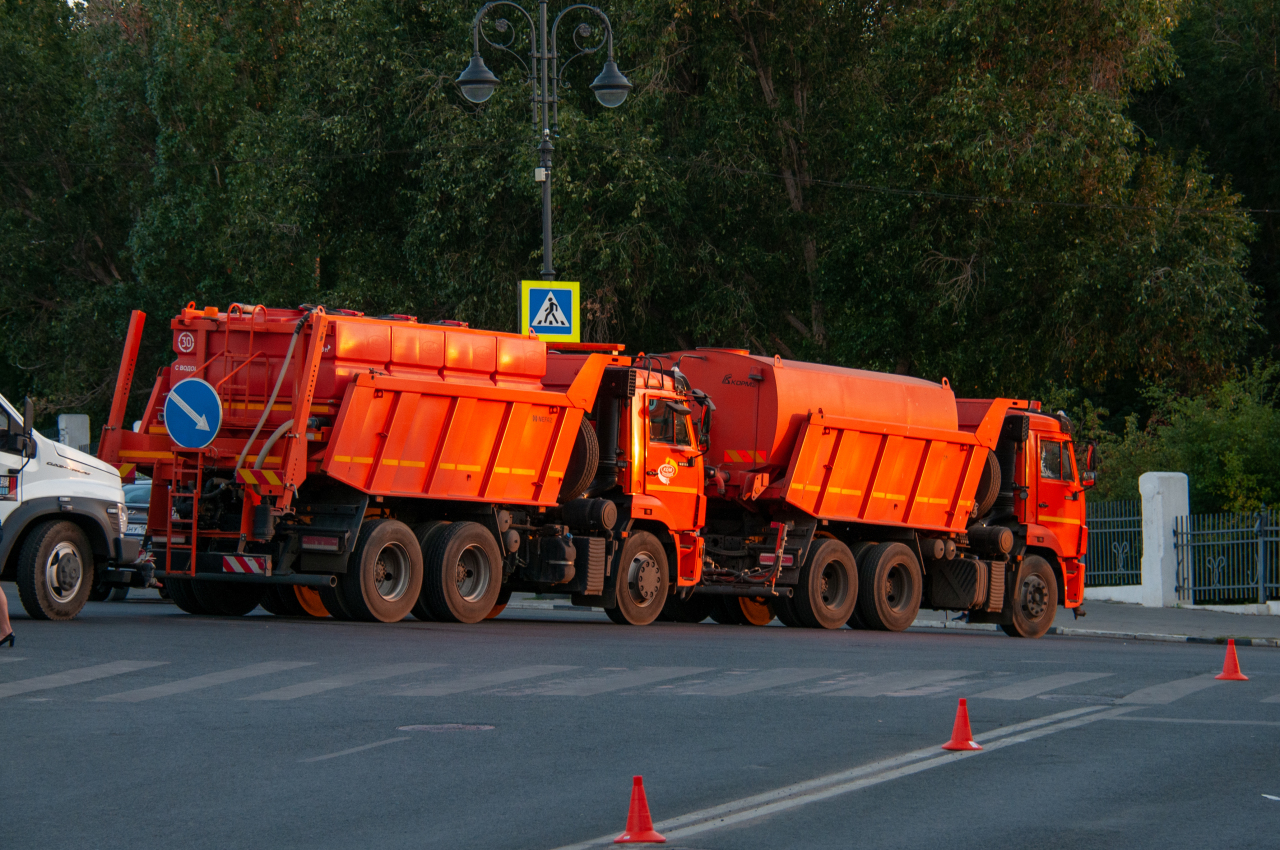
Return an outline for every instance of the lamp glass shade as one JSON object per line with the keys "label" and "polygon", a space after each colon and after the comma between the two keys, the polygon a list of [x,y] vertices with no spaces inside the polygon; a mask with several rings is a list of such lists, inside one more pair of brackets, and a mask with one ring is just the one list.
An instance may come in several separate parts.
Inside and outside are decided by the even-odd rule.
{"label": "lamp glass shade", "polygon": [[605,64],[604,68],[589,87],[594,91],[599,102],[607,108],[614,108],[619,106],[624,102],[632,88],[632,84],[620,71],[615,61],[611,57]]}
{"label": "lamp glass shade", "polygon": [[456,80],[465,98],[471,102],[479,104],[488,100],[499,83],[499,79],[488,69],[480,55],[476,52],[472,57],[467,67]]}

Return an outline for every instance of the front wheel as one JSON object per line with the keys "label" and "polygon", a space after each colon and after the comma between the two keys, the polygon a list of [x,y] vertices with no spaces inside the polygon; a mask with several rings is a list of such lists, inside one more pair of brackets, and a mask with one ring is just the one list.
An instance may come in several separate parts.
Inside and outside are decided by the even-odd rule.
{"label": "front wheel", "polygon": [[32,619],[51,620],[67,620],[76,616],[87,602],[94,583],[94,568],[93,553],[84,531],[72,521],[52,520],[40,524],[29,533],[19,554],[16,577],[22,606]]}
{"label": "front wheel", "polygon": [[1039,638],[1047,632],[1054,620],[1058,595],[1056,578],[1049,563],[1042,557],[1032,555],[1023,559],[1018,569],[1012,595],[1012,623],[1000,626],[1005,633],[1014,637]]}
{"label": "front wheel", "polygon": [[656,619],[664,607],[669,589],[668,563],[665,551],[658,538],[648,532],[632,532],[621,549],[616,583],[616,607],[604,609],[611,620],[620,625],[647,625]]}

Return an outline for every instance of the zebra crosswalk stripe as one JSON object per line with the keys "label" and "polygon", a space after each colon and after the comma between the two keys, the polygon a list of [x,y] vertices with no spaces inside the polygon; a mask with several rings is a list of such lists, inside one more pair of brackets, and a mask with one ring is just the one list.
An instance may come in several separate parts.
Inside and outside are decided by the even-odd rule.
{"label": "zebra crosswalk stripe", "polygon": [[241,698],[252,701],[281,701],[316,695],[327,691],[418,672],[446,665],[435,663],[398,663],[400,664],[381,665],[361,670],[300,683]]}
{"label": "zebra crosswalk stripe", "polygon": [[531,689],[530,693],[555,696],[590,696],[690,676],[709,671],[715,668],[695,667],[646,667],[637,669],[578,679],[567,682],[555,683],[546,687]]}
{"label": "zebra crosswalk stripe", "polygon": [[509,682],[578,669],[576,666],[551,665],[534,665],[487,673],[476,674],[399,691],[395,695],[402,696],[442,696],[501,685]]}
{"label": "zebra crosswalk stripe", "polygon": [[794,683],[832,674],[836,670],[821,668],[775,668],[761,671],[747,672],[737,675],[730,674],[704,684],[693,685],[675,692],[682,695],[733,696]]}
{"label": "zebra crosswalk stripe", "polygon": [[169,662],[141,661],[115,661],[97,665],[65,671],[60,673],[11,682],[0,685],[0,698],[36,691],[62,687],[137,671],[166,664]]}
{"label": "zebra crosswalk stripe", "polygon": [[953,670],[933,670],[931,671],[903,671],[871,675],[856,681],[851,687],[829,691],[828,696],[874,697],[940,683],[970,675],[975,671]]}
{"label": "zebra crosswalk stripe", "polygon": [[121,702],[139,702],[177,694],[189,692],[245,679],[313,665],[316,662],[265,662],[202,675],[154,686],[102,696],[96,701]]}
{"label": "zebra crosswalk stripe", "polygon": [[1065,672],[1036,678],[1023,682],[1013,684],[974,694],[972,698],[979,698],[1005,700],[1021,700],[1063,687],[1112,676],[1114,674],[1106,673]]}

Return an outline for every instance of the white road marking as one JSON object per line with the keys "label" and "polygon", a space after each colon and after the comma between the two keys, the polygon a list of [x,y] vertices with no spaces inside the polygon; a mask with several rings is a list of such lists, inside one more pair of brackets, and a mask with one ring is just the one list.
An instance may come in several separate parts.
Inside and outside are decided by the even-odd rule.
{"label": "white road marking", "polygon": [[[983,751],[944,753],[936,745],[857,767],[853,769],[784,787],[655,823],[655,829],[665,834],[668,840],[683,838],[815,802],[963,759],[978,756],[1001,748],[1090,723],[1105,716],[1136,710],[1137,706],[1105,710],[1093,706],[1070,710],[976,735],[975,739],[986,743]],[[587,841],[562,847],[557,850],[578,850],[613,843],[614,833]]]}
{"label": "white road marking", "polygon": [[1225,720],[1217,719],[1201,719],[1121,716],[1110,719],[1125,721],[1138,722],[1171,723],[1215,725],[1274,726],[1280,726],[1280,721]]}
{"label": "white road marking", "polygon": [[326,691],[417,672],[443,666],[437,663],[401,663],[371,667],[366,669],[297,684],[241,698],[245,700],[289,700],[318,694]]}
{"label": "white road marking", "polygon": [[1076,673],[1068,672],[1036,678],[1025,682],[1013,684],[975,694],[971,698],[980,698],[1006,700],[1022,700],[1048,691],[1114,675],[1109,673]]}
{"label": "white road marking", "polygon": [[137,661],[117,661],[24,680],[19,680],[0,685],[0,698],[36,691],[67,686],[164,665],[169,662]]}
{"label": "white road marking", "polygon": [[248,666],[216,672],[154,686],[102,696],[96,701],[123,702],[138,702],[202,689],[235,681],[313,665],[316,662],[264,662]]}
{"label": "white road marking", "polygon": [[1212,687],[1218,683],[1213,674],[1209,673],[1187,679],[1177,680],[1141,689],[1130,694],[1118,701],[1122,704],[1158,705],[1168,704],[1196,692]]}
{"label": "white road marking", "polygon": [[830,675],[838,671],[832,669],[816,668],[775,668],[766,670],[727,675],[709,682],[685,688],[679,688],[674,692],[681,695],[720,696],[733,696]]}
{"label": "white road marking", "polygon": [[364,745],[333,753],[299,760],[302,763],[317,762],[352,754],[393,743],[410,740],[410,737],[404,736],[385,740]]}
{"label": "white road marking", "polygon": [[578,669],[576,666],[551,665],[534,665],[461,677],[456,679],[397,691],[396,696],[439,696],[452,694],[500,685],[509,682]]}
{"label": "white road marking", "polygon": [[1270,697],[1265,698],[1260,702],[1267,703],[1280,703],[1280,694],[1277,694]]}
{"label": "white road marking", "polygon": [[1280,801],[1280,796],[1275,796],[1263,793],[1262,796],[1270,800],[1276,801]]}
{"label": "white road marking", "polygon": [[652,684],[661,681],[689,676],[708,671],[715,668],[693,667],[644,667],[636,670],[612,673],[608,675],[583,678],[566,682],[554,683],[542,688],[534,687],[528,691],[532,694],[558,696],[588,696]]}
{"label": "white road marking", "polygon": [[21,661],[28,660],[24,657],[8,657],[0,656],[0,663],[8,663]]}
{"label": "white road marking", "polygon": [[940,683],[970,675],[975,671],[951,670],[934,670],[932,671],[911,671],[893,672],[868,676],[857,681],[851,687],[828,691],[829,696],[874,697]]}

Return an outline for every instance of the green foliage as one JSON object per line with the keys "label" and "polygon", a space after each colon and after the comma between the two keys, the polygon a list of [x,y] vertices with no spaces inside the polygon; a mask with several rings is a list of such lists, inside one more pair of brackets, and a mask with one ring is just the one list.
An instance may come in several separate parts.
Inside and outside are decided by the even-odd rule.
{"label": "green foliage", "polygon": [[1124,436],[1103,434],[1097,496],[1104,499],[1138,499],[1137,480],[1146,471],[1184,471],[1189,477],[1192,512],[1238,511],[1247,512],[1275,504],[1280,495],[1280,457],[1273,448],[1280,442],[1280,364],[1258,362],[1251,370],[1239,372],[1204,394],[1183,397],[1161,388],[1150,388],[1147,392],[1155,411],[1145,428],[1140,428],[1136,415],[1126,418]]}

